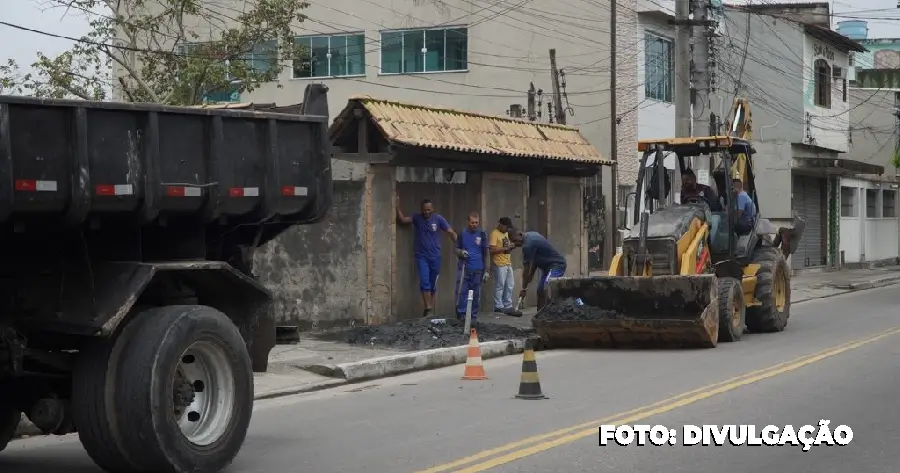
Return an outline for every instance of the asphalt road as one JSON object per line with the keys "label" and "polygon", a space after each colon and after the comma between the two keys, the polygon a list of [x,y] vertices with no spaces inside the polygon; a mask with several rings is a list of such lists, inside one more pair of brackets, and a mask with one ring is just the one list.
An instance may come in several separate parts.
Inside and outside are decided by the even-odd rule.
{"label": "asphalt road", "polygon": [[[896,288],[884,288],[795,305],[788,329],[780,334],[748,335],[738,343],[720,345],[717,349],[688,351],[554,351],[537,353],[542,388],[551,399],[535,401],[513,399],[519,384],[521,357],[508,357],[486,362],[487,381],[460,381],[463,367],[455,367],[257,403],[249,439],[229,473],[368,472],[376,473],[499,472],[541,473],[546,472],[648,471],[687,472],[705,471],[876,472],[894,472],[900,456],[900,408],[900,377],[893,363],[900,359],[900,296]],[[852,427],[854,439],[844,447],[819,446],[805,453],[799,446],[628,446],[597,446],[599,424],[661,424],[680,431],[684,424],[752,424],[758,427],[815,424],[822,418]],[[60,438],[35,438],[16,442],[0,456],[0,471],[7,473],[98,473],[73,436]]]}

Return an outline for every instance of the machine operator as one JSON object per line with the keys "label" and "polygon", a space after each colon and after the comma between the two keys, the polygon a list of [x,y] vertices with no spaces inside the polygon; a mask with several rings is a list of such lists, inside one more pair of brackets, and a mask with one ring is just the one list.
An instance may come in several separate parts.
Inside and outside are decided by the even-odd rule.
{"label": "machine operator", "polygon": [[689,198],[699,198],[706,202],[709,207],[711,213],[710,222],[710,241],[716,241],[715,239],[721,218],[721,214],[715,213],[723,211],[722,206],[716,193],[710,186],[698,183],[693,169],[687,168],[682,173],[681,203],[685,203]]}

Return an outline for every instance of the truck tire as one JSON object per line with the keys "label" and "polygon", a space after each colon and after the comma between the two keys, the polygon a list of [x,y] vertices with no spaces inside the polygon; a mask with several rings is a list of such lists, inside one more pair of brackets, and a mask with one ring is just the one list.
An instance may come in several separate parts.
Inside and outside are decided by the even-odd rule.
{"label": "truck tire", "polygon": [[197,305],[181,305],[156,308],[143,313],[140,334],[124,350],[118,375],[120,388],[116,394],[116,405],[121,413],[118,420],[122,435],[122,446],[135,464],[145,465],[153,472],[192,473],[217,473],[230,464],[239,452],[245,439],[252,414],[254,391],[252,366],[245,342],[238,329],[226,315],[210,307]]}
{"label": "truck tire", "polygon": [[21,413],[10,407],[5,407],[0,404],[0,452],[2,452],[8,445],[14,436],[21,419]]}
{"label": "truck tire", "polygon": [[740,340],[744,329],[747,308],[744,301],[743,292],[740,280],[733,278],[718,278],[719,330],[719,341],[726,342],[735,342]]}
{"label": "truck tire", "polygon": [[119,411],[114,403],[114,393],[118,387],[117,374],[123,348],[129,345],[130,341],[146,319],[137,315],[124,322],[123,327],[112,336],[106,339],[98,340],[81,349],[74,366],[72,386],[72,417],[83,448],[97,465],[110,473],[142,473],[149,470],[134,465],[122,449],[116,416]]}
{"label": "truck tire", "polygon": [[790,314],[791,300],[790,271],[783,255],[777,248],[766,246],[761,246],[756,248],[751,258],[752,262],[761,265],[756,275],[757,281],[755,292],[755,298],[760,301],[761,305],[748,307],[747,316],[747,328],[754,333],[764,333],[781,332],[786,328]]}

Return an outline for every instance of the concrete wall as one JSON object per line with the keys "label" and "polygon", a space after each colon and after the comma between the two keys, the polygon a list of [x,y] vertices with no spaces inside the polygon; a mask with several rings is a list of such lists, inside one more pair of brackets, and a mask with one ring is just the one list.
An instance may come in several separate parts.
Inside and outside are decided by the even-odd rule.
{"label": "concrete wall", "polygon": [[846,98],[843,94],[842,78],[832,77],[831,104],[830,108],[820,107],[815,104],[815,60],[825,60],[831,68],[838,67],[845,72],[849,64],[849,57],[847,52],[841,51],[831,45],[807,35],[804,41],[804,75],[805,90],[804,111],[809,114],[809,120],[804,119],[809,128],[809,133],[814,141],[810,144],[842,152],[848,151],[848,133],[850,122],[850,105],[849,90]]}
{"label": "concrete wall", "polygon": [[861,179],[841,178],[841,196],[842,212],[840,222],[840,251],[844,252],[845,263],[854,263],[897,258],[900,253],[900,220],[897,213],[898,197],[897,184],[879,183]]}
{"label": "concrete wall", "polygon": [[261,281],[275,294],[275,310],[277,321],[297,323],[304,329],[324,328],[355,323],[365,323],[367,319],[366,295],[365,210],[366,175],[364,166],[334,160],[334,205],[328,217],[320,223],[294,227],[257,251],[255,258],[255,273],[261,276]]}
{"label": "concrete wall", "polygon": [[[804,33],[796,23],[766,15],[752,14],[737,10],[726,8],[724,15],[728,34],[718,40],[717,50],[722,54],[718,69],[719,87],[712,100],[714,111],[727,120],[737,81],[740,77],[740,95],[750,100],[754,129],[754,142],[760,141],[760,134],[765,141],[788,142],[804,142],[805,131],[804,120]],[[750,23],[750,34],[746,49],[748,53],[744,61],[744,46],[731,46],[731,42],[746,41],[748,16]]]}
{"label": "concrete wall", "polygon": [[851,135],[852,143],[846,158],[885,167],[885,173],[889,176],[893,176],[896,172],[892,162],[896,141],[898,118],[893,115],[895,104],[900,102],[895,99],[896,92],[887,90],[869,89],[850,89],[852,107],[849,114],[853,127]]}
{"label": "concrete wall", "polygon": [[792,219],[792,186],[791,165],[792,148],[791,143],[771,141],[764,142],[754,142],[754,148],[758,151],[753,156],[755,169],[757,176],[755,183],[757,188],[761,215],[770,219]]}

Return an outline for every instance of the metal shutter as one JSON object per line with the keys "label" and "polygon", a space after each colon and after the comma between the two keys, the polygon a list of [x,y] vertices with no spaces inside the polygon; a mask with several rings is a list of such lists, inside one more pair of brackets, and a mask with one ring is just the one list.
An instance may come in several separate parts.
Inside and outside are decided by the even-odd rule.
{"label": "metal shutter", "polygon": [[806,228],[799,247],[794,255],[793,266],[798,268],[822,266],[826,264],[825,255],[822,249],[824,245],[824,235],[822,214],[826,204],[824,190],[824,179],[801,176],[793,176],[793,208],[806,221]]}

